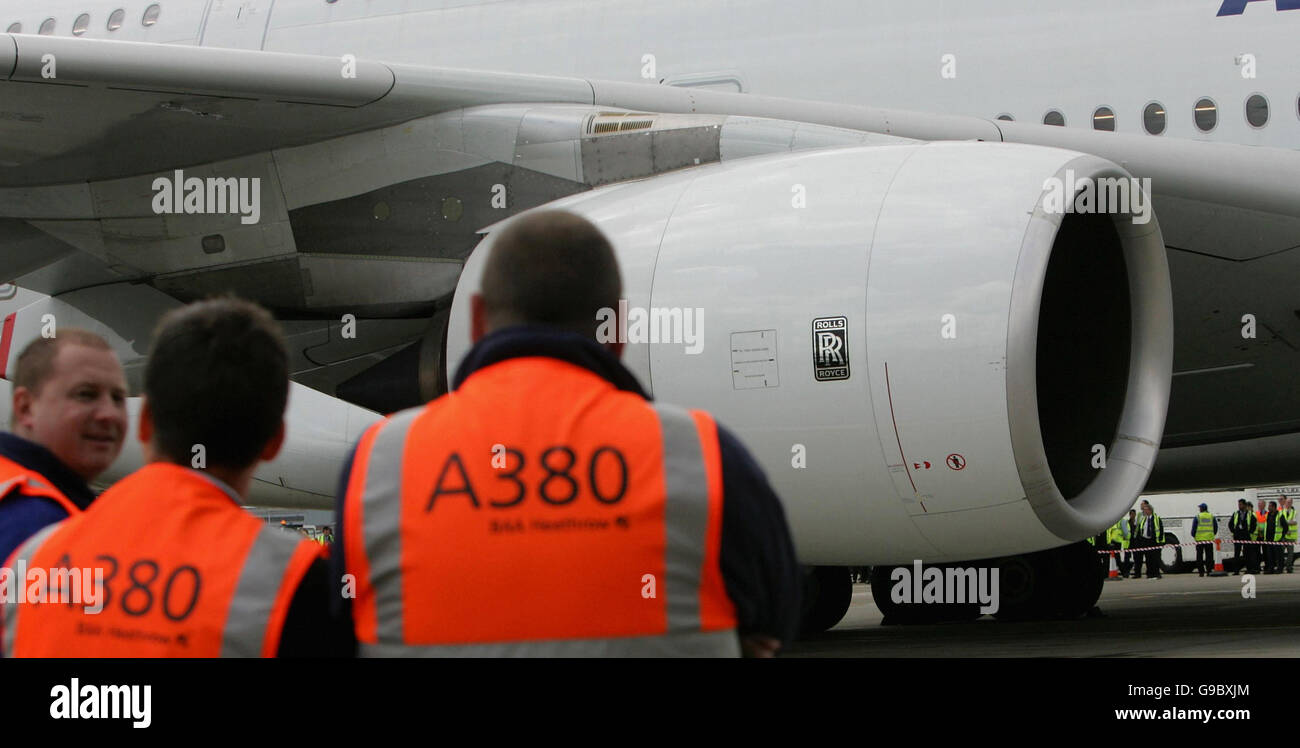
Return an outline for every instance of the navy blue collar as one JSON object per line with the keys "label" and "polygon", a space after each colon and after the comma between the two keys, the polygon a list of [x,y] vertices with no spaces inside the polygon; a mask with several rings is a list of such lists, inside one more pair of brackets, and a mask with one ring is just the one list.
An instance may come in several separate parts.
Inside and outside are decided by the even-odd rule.
{"label": "navy blue collar", "polygon": [[583,335],[538,325],[520,325],[501,329],[486,336],[471,348],[458,368],[451,389],[458,389],[467,378],[480,369],[513,358],[540,356],[554,358],[579,366],[595,373],[621,390],[635,393],[646,399],[651,399],[634,375],[612,354],[603,346]]}
{"label": "navy blue collar", "polygon": [[95,494],[81,477],[68,467],[44,446],[7,432],[0,432],[0,454],[30,470],[40,474],[48,480],[65,496],[84,511],[95,498]]}

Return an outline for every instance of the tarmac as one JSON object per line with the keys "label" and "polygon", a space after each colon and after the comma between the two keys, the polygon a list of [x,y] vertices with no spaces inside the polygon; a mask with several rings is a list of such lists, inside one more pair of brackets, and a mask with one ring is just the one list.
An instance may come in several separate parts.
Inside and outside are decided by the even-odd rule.
{"label": "tarmac", "polygon": [[1254,597],[1246,597],[1246,576],[1200,577],[1195,573],[1166,574],[1162,579],[1126,579],[1107,581],[1097,606],[1101,614],[1070,621],[1002,622],[986,615],[972,622],[925,625],[881,625],[881,615],[866,584],[854,584],[851,607],[840,624],[824,634],[791,644],[781,654],[800,657],[1220,657],[1300,657],[1300,574],[1253,575]]}

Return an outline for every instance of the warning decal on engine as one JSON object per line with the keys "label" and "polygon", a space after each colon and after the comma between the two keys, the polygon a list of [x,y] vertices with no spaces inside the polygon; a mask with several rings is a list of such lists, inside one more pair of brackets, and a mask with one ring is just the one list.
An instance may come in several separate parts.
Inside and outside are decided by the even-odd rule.
{"label": "warning decal on engine", "polygon": [[731,359],[734,390],[779,387],[779,372],[777,360],[777,330],[771,330],[736,332],[731,333]]}
{"label": "warning decal on engine", "polygon": [[849,355],[847,341],[847,316],[816,318],[812,324],[813,337],[814,373],[816,381],[831,381],[848,379],[850,374],[849,365]]}

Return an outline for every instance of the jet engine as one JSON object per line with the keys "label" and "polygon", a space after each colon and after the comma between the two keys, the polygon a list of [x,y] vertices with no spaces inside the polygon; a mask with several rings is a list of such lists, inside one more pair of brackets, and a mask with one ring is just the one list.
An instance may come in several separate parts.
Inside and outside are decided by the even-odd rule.
{"label": "jet engine", "polygon": [[[709,410],[750,448],[782,498],[802,563],[837,566],[984,559],[1056,547],[1091,536],[1123,515],[1143,489],[1158,450],[1168,404],[1173,345],[1170,285],[1163,242],[1145,191],[1117,164],[1076,152],[1010,144],[938,143],[806,151],[703,166],[578,194],[546,205],[587,216],[607,234],[619,255],[626,301],[612,330],[628,342],[623,360],[657,399]],[[467,261],[452,307],[446,360],[452,371],[469,347],[469,298],[476,290],[494,229]]]}

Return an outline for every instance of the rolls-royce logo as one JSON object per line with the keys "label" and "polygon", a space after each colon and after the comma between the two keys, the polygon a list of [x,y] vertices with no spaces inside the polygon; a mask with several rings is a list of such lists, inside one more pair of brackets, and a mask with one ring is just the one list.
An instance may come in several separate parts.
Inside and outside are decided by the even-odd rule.
{"label": "rolls-royce logo", "polygon": [[814,352],[814,374],[816,381],[831,381],[848,379],[850,371],[849,366],[849,352],[847,342],[847,316],[814,319],[812,327]]}

